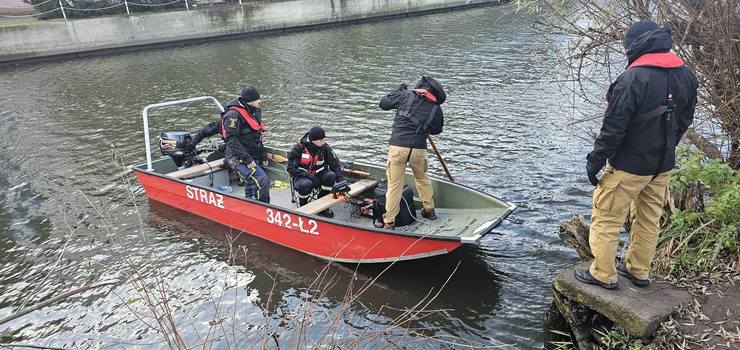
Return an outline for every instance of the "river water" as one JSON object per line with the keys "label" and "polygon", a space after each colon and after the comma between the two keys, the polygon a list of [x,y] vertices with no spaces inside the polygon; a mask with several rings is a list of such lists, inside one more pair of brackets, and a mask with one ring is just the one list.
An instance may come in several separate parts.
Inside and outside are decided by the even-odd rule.
{"label": "river water", "polygon": [[[542,316],[550,301],[549,286],[556,271],[579,260],[557,237],[557,223],[575,213],[589,213],[590,189],[583,170],[588,144],[575,140],[563,126],[575,112],[571,97],[560,92],[552,62],[555,50],[564,45],[564,38],[532,31],[533,16],[522,14],[502,16],[510,7],[478,9],[284,35],[263,37],[0,70],[0,249],[0,316],[7,316],[25,302],[27,306],[89,283],[118,278],[117,284],[87,291],[0,326],[2,342],[28,343],[67,348],[167,347],[147,304],[127,278],[134,272],[147,281],[162,279],[168,304],[182,342],[192,347],[241,348],[310,345],[336,324],[328,339],[339,343],[360,337],[360,347],[439,348],[464,344],[475,347],[534,348],[542,347]],[[288,147],[313,124],[325,126],[329,141],[341,157],[384,164],[393,114],[377,109],[378,98],[402,82],[411,83],[423,73],[438,77],[447,87],[445,131],[435,139],[457,181],[516,203],[520,209],[477,246],[462,248],[452,254],[392,266],[349,306],[342,304],[349,286],[355,291],[382,272],[382,267],[362,267],[353,279],[353,266],[331,266],[317,296],[313,285],[325,262],[254,238],[241,236],[231,246],[225,236],[238,234],[188,214],[151,203],[131,173],[114,158],[113,149],[125,165],[145,160],[141,111],[145,104],[207,94],[223,100],[232,97],[243,83],[255,84],[262,92],[270,146]],[[193,130],[217,116],[209,105],[195,105],[152,113],[152,130],[179,129]],[[404,309],[437,296],[403,328],[387,329]],[[432,174],[443,175],[441,167],[431,158]],[[297,321],[305,314],[309,320],[301,327]],[[383,331],[377,338],[362,338]]]}

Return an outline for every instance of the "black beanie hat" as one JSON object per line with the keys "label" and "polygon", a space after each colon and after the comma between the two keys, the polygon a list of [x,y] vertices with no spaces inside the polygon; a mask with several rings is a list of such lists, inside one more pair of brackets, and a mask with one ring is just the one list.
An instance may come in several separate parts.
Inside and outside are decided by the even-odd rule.
{"label": "black beanie hat", "polygon": [[637,38],[644,34],[655,30],[660,28],[657,23],[651,20],[644,20],[633,23],[625,32],[623,44],[625,50],[629,50],[630,48]]}
{"label": "black beanie hat", "polygon": [[325,138],[325,133],[324,129],[318,126],[314,126],[309,130],[308,135],[308,139],[309,141],[313,141],[320,140]]}
{"label": "black beanie hat", "polygon": [[250,102],[255,101],[261,98],[260,94],[256,88],[252,85],[245,85],[241,90],[241,99],[245,102]]}

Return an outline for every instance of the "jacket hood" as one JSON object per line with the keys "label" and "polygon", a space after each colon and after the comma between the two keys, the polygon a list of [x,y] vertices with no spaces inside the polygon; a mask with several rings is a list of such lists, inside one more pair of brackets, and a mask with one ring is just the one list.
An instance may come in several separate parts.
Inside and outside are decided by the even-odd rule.
{"label": "jacket hood", "polygon": [[426,76],[422,76],[422,77],[416,84],[416,88],[426,89],[436,97],[437,103],[441,105],[445,102],[446,98],[446,94],[441,83],[437,80],[431,77]]}
{"label": "jacket hood", "polygon": [[672,38],[670,29],[660,28],[643,33],[634,39],[626,50],[626,55],[630,64],[643,55],[647,53],[664,53],[669,52],[672,47]]}
{"label": "jacket hood", "polygon": [[245,105],[241,103],[240,102],[238,97],[233,99],[232,99],[225,102],[223,104],[224,107],[235,106],[245,107]]}

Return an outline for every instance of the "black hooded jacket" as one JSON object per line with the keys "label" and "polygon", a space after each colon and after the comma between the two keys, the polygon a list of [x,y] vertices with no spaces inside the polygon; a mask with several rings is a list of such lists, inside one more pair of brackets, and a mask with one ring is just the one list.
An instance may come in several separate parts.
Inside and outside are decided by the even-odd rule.
{"label": "black hooded jacket", "polygon": [[[589,163],[601,166],[607,161],[616,168],[637,175],[654,175],[656,171],[663,172],[675,168],[675,147],[692,122],[695,108],[698,82],[694,74],[685,66],[673,68],[665,68],[653,66],[638,66],[626,69],[611,85],[607,94],[608,105],[599,135],[595,141],[593,150],[587,157]],[[671,33],[663,28],[648,32],[636,38],[626,51],[630,65],[642,55],[649,53],[668,53],[672,46]],[[661,115],[645,120],[640,116],[661,106],[667,105],[667,96],[668,82],[672,93],[674,104],[672,121],[666,122]],[[675,133],[675,143],[666,145],[666,128]]]}
{"label": "black hooded jacket", "polygon": [[245,164],[249,164],[253,161],[257,163],[267,160],[267,155],[262,142],[261,132],[251,128],[237,110],[227,108],[230,106],[239,106],[247,108],[250,113],[258,123],[262,121],[261,109],[255,108],[247,104],[242,104],[238,97],[225,103],[226,112],[222,116],[223,127],[227,137],[225,141],[226,145],[225,155],[227,159],[234,158],[241,161]]}
{"label": "black hooded jacket", "polygon": [[324,162],[322,165],[335,173],[337,183],[343,179],[343,174],[339,159],[332,150],[328,143],[326,143],[321,147],[317,147],[311,142],[307,140],[308,134],[305,134],[301,139],[292,149],[288,154],[288,161],[287,170],[291,177],[293,178],[305,176],[310,176],[310,169],[300,166],[301,157],[302,157],[306,149],[308,149],[311,156],[318,155],[318,160]]}
{"label": "black hooded jacket", "polygon": [[[428,77],[424,77],[415,85],[420,89],[426,89],[437,98],[435,103],[425,98],[412,90],[407,90],[404,85],[380,99],[380,108],[384,110],[397,109],[393,125],[390,144],[395,146],[422,149],[426,149],[427,145],[426,139],[429,134],[437,134],[441,132],[444,124],[443,112],[440,105],[446,100],[446,94],[441,84],[435,79]],[[420,128],[416,121],[428,121],[428,128]],[[434,116],[430,115],[434,109]]]}

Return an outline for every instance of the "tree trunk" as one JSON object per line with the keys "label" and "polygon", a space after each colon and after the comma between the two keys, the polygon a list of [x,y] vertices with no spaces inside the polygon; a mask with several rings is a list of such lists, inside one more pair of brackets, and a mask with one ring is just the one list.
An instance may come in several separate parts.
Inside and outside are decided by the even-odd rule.
{"label": "tree trunk", "polygon": [[731,141],[730,150],[728,160],[729,165],[736,170],[740,170],[740,139],[736,138]]}

